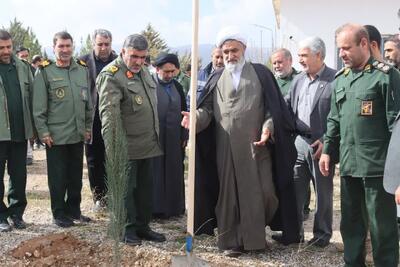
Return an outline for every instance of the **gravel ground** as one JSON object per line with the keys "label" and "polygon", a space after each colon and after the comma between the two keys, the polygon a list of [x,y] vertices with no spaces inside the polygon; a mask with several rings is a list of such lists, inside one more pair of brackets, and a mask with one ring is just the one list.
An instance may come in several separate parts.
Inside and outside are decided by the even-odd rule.
{"label": "gravel ground", "polygon": [[[82,199],[82,212],[95,220],[88,224],[73,227],[67,230],[61,229],[52,224],[49,196],[47,184],[45,150],[34,150],[34,164],[28,167],[28,181],[27,186],[28,206],[25,213],[24,218],[29,225],[27,229],[21,230],[14,230],[9,233],[0,233],[0,266],[110,266],[112,262],[112,243],[107,237],[107,218],[103,216],[96,216],[92,210],[92,204],[86,169],[84,173]],[[339,181],[335,176],[334,226],[334,233],[329,246],[323,249],[311,247],[304,244],[285,247],[278,244],[271,239],[272,232],[267,227],[267,248],[265,252],[244,255],[238,258],[230,258],[223,255],[216,246],[216,239],[212,237],[201,236],[195,239],[194,247],[196,256],[205,260],[212,266],[343,266],[342,255],[343,246],[339,231]],[[169,266],[173,255],[184,255],[185,234],[186,226],[186,217],[169,220],[157,220],[152,223],[152,228],[167,235],[167,241],[161,244],[146,242],[140,247],[122,246],[123,255],[122,266]],[[20,246],[23,241],[38,237],[46,239],[46,235],[56,233],[67,233],[85,243],[64,256],[54,255],[50,264],[38,261],[40,257],[36,257],[29,255],[21,259],[17,259],[12,256],[10,251]],[[312,218],[305,223],[305,236],[308,241],[312,236]],[[6,183],[9,177],[5,177]]]}

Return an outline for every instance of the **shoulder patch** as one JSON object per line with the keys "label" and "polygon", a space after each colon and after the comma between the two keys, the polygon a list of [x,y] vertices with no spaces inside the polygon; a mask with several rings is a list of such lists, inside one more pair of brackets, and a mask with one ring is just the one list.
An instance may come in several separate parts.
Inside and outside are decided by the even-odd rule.
{"label": "shoulder patch", "polygon": [[344,73],[346,76],[350,70],[351,69],[349,69],[345,67],[344,67],[338,71],[335,75],[335,78],[339,76]]}
{"label": "shoulder patch", "polygon": [[107,72],[114,74],[120,69],[116,66],[114,65],[112,65],[107,68]]}
{"label": "shoulder patch", "polygon": [[373,67],[385,73],[388,73],[392,67],[392,66],[383,62],[382,62],[375,60],[372,64]]}
{"label": "shoulder patch", "polygon": [[78,58],[76,62],[80,65],[86,67],[87,67],[87,65],[85,61],[79,59]]}
{"label": "shoulder patch", "polygon": [[52,61],[51,61],[47,59],[45,60],[43,60],[41,64],[39,66],[43,68],[44,68],[50,65],[51,63],[52,65]]}

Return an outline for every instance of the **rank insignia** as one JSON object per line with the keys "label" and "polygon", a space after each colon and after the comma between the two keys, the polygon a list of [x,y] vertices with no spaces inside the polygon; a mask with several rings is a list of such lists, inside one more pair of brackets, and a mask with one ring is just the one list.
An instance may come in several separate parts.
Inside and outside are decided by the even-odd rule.
{"label": "rank insignia", "polygon": [[364,67],[364,71],[367,71],[371,69],[371,65],[369,64],[368,64]]}
{"label": "rank insignia", "polygon": [[55,93],[57,98],[60,99],[64,98],[65,94],[65,92],[64,88],[58,88]]}
{"label": "rank insignia", "polygon": [[41,64],[39,64],[43,67],[45,67],[51,64],[52,63],[48,60],[43,60]]}
{"label": "rank insignia", "polygon": [[86,67],[87,66],[86,62],[85,62],[82,60],[78,60],[77,63],[81,65]]}
{"label": "rank insignia", "polygon": [[113,65],[109,67],[108,70],[109,71],[114,74],[115,73],[118,71],[118,67],[114,65]]}
{"label": "rank insignia", "polygon": [[128,79],[130,79],[134,77],[134,75],[131,71],[127,70],[129,71],[126,71],[126,75]]}
{"label": "rank insignia", "polygon": [[136,103],[139,105],[141,105],[143,102],[143,100],[141,96],[140,95],[136,95],[134,98]]}
{"label": "rank insignia", "polygon": [[382,69],[384,72],[388,72],[390,68],[390,66],[386,65],[382,67]]}
{"label": "rank insignia", "polygon": [[362,101],[361,106],[361,115],[364,116],[369,116],[373,115],[373,101]]}
{"label": "rank insignia", "polygon": [[345,68],[344,73],[345,76],[347,76],[350,71],[350,68]]}

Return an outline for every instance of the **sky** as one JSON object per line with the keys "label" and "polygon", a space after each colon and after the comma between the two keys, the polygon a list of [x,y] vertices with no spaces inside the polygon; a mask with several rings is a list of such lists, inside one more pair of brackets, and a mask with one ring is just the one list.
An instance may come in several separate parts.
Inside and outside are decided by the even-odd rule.
{"label": "sky", "polygon": [[[191,44],[192,18],[192,0],[184,0],[83,0],[1,0],[1,9],[0,26],[7,27],[15,17],[25,25],[31,27],[36,34],[42,46],[46,47],[51,46],[52,37],[55,32],[66,30],[74,37],[76,43],[90,34],[97,28],[104,28],[112,31],[114,43],[123,43],[124,38],[130,34],[137,33],[144,29],[146,25],[150,22],[156,30],[160,32],[161,36],[167,43],[169,47],[177,47]],[[262,43],[265,48],[271,41],[271,31],[275,26],[275,19],[273,14],[272,1],[264,0],[199,0],[199,44],[214,44],[217,33],[221,28],[231,25],[239,26],[247,35],[250,45],[258,46]],[[262,27],[253,26],[254,24],[261,25]]]}

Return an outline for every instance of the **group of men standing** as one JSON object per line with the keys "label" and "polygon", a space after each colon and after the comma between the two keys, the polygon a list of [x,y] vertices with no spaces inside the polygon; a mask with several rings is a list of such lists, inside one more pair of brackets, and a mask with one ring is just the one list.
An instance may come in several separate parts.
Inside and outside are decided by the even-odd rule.
{"label": "group of men standing", "polygon": [[[298,57],[303,71],[294,78],[291,69],[291,56],[288,50],[279,50],[273,54],[272,60],[277,80],[290,108],[293,112],[298,127],[309,126],[310,133],[297,135],[295,142],[298,155],[294,170],[294,174],[299,222],[301,227],[310,178],[312,178],[316,195],[316,210],[314,218],[313,237],[308,244],[323,247],[328,246],[332,233],[332,180],[336,163],[340,162],[341,192],[341,221],[340,228],[344,245],[344,256],[345,266],[365,266],[365,242],[369,231],[371,236],[374,264],[378,266],[398,266],[398,239],[395,203],[393,195],[399,184],[399,177],[391,171],[391,178],[389,194],[384,189],[384,171],[387,152],[392,129],[398,120],[400,105],[400,74],[397,69],[400,61],[400,40],[397,34],[391,37],[384,44],[384,58],[380,52],[381,37],[376,28],[370,25],[345,24],[336,30],[336,43],[345,67],[336,73],[323,63],[325,48],[323,41],[316,36],[299,42]],[[385,166],[390,170],[394,169],[394,156],[399,154],[399,149],[392,140],[391,166]],[[380,61],[385,58],[392,66]],[[278,62],[287,62],[284,67]]]}
{"label": "group of men standing", "polygon": [[[326,247],[332,235],[334,163],[340,162],[341,189],[341,232],[344,244],[344,258],[346,266],[364,266],[365,240],[369,228],[374,254],[374,261],[377,266],[398,266],[398,238],[394,197],[384,190],[382,177],[392,128],[400,108],[400,72],[389,65],[372,58],[368,30],[361,25],[345,24],[336,31],[336,43],[345,67],[337,72],[324,64],[326,51],[324,42],[316,36],[300,41],[298,55],[303,71],[299,74],[291,65],[291,56],[289,50],[281,49],[273,53],[274,74],[261,64],[253,64],[245,60],[246,37],[235,28],[224,28],[218,35],[211,62],[199,75],[196,120],[197,142],[196,161],[195,232],[213,235],[215,226],[218,232],[218,246],[229,256],[265,249],[265,226],[283,233],[271,237],[284,245],[304,242],[303,222],[305,205],[309,196],[309,184],[312,179],[316,194],[316,208],[311,245]],[[127,36],[119,56],[111,50],[112,36],[108,30],[96,30],[93,36],[94,51],[78,60],[73,59],[73,38],[66,32],[56,33],[53,40],[56,61],[45,60],[33,78],[29,65],[12,55],[12,40],[8,32],[0,29],[0,97],[4,112],[0,112],[0,171],[3,178],[6,161],[10,178],[7,208],[1,200],[0,213],[0,231],[10,231],[9,218],[15,228],[27,227],[22,217],[26,204],[26,169],[21,167],[26,155],[26,140],[36,134],[46,145],[48,177],[54,223],[62,227],[73,226],[75,221],[91,221],[80,211],[84,142],[86,149],[90,184],[96,209],[104,209],[107,203],[106,175],[104,165],[107,149],[113,136],[113,120],[120,120],[126,137],[130,172],[125,198],[127,219],[123,241],[131,245],[140,245],[142,240],[165,241],[165,236],[148,227],[152,216],[166,218],[183,214],[185,209],[183,174],[183,160],[190,118],[187,108],[188,99],[182,86],[174,78],[179,62],[175,54],[161,54],[155,59],[156,75],[152,76],[144,65],[149,43],[141,34]],[[385,57],[396,65],[400,65],[399,39],[392,38],[385,45]],[[0,197],[4,197],[4,184],[1,178]]]}

